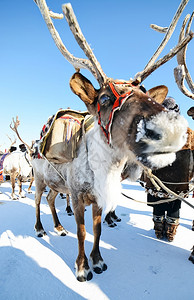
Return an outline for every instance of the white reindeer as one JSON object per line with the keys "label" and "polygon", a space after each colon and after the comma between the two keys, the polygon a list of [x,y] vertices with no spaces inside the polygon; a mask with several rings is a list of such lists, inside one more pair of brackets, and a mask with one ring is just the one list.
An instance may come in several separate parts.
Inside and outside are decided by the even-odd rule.
{"label": "white reindeer", "polygon": [[[71,193],[75,218],[77,225],[78,247],[78,256],[76,260],[76,276],[79,281],[90,280],[93,276],[85,253],[84,244],[86,233],[84,218],[85,206],[92,204],[94,241],[93,247],[90,257],[93,270],[97,273],[101,273],[108,268],[100,254],[99,243],[101,232],[101,220],[102,208],[106,213],[114,210],[120,197],[121,186],[120,177],[126,162],[140,161],[145,165],[152,167],[162,167],[173,162],[176,153],[186,142],[187,121],[182,117],[166,111],[158,102],[162,103],[167,93],[167,88],[162,86],[151,89],[145,94],[138,83],[143,80],[161,64],[153,64],[140,73],[136,79],[129,81],[114,80],[106,76],[83,35],[80,29],[70,4],[63,5],[63,12],[76,39],[89,60],[75,58],[64,46],[50,17],[61,18],[61,15],[50,12],[44,0],[35,0],[57,46],[65,57],[77,69],[88,68],[97,80],[100,86],[98,90],[94,88],[91,82],[77,71],[70,80],[70,86],[72,90],[86,105],[88,110],[94,117],[94,128],[83,134],[78,148],[77,157],[70,162],[64,163],[57,163],[51,162],[46,159],[36,159],[32,161],[35,177],[36,193],[35,197],[36,207],[36,220],[35,229],[38,236],[43,236],[45,232],[40,219],[40,205],[42,193],[47,184],[51,189],[47,199],[55,221],[55,228],[58,232],[65,230],[61,226],[57,217],[54,204],[55,198],[58,192]],[[170,52],[169,59],[192,38],[190,35]],[[48,152],[52,145],[47,145]],[[167,55],[162,61],[166,61]]]}
{"label": "white reindeer", "polygon": [[[28,188],[28,192],[30,192],[33,180],[32,171],[31,159],[29,154],[28,151],[22,152],[17,150],[12,152],[6,156],[3,162],[3,175],[9,175],[10,177],[12,188],[11,199],[15,200],[18,198],[15,193],[15,182],[17,177],[17,181],[19,188],[19,197],[25,197],[25,195],[23,191],[22,190],[22,182],[26,181],[30,178],[32,179]],[[13,120],[14,124],[13,128],[10,124],[10,127],[12,130],[16,131],[19,124],[19,121],[17,116],[16,121]]]}

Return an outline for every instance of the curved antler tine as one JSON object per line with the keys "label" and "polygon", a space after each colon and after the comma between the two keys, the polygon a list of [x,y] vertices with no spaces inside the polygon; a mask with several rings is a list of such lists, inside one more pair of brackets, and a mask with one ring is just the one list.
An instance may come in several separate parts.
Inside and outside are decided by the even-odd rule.
{"label": "curved antler tine", "polygon": [[181,65],[177,66],[174,70],[174,74],[175,80],[179,88],[184,95],[192,99],[194,99],[194,93],[192,93],[186,88],[184,84],[185,76],[186,76],[185,69],[184,65]]}
{"label": "curved antler tine", "polygon": [[[49,14],[51,18],[56,19],[63,19],[64,17],[64,15],[63,14],[55,13],[50,10],[49,9]],[[39,5],[39,4],[38,0],[34,0],[34,1],[37,5],[38,7]]]}
{"label": "curved antler tine", "polygon": [[[190,89],[191,89],[192,93],[194,93],[194,84],[192,80],[191,76],[187,67],[186,61],[186,57],[187,45],[177,54],[177,61],[179,65],[183,65],[184,67],[185,74],[185,78]],[[179,42],[183,40],[183,39],[190,31],[191,26],[194,16],[194,11],[191,16],[189,15],[186,16],[183,22],[183,23],[179,37]],[[186,28],[186,30],[185,31],[185,26]],[[187,24],[187,28],[186,25]],[[187,23],[188,22],[188,25]]]}
{"label": "curved antler tine", "polygon": [[154,30],[161,33],[166,33],[168,29],[168,27],[162,27],[155,24],[150,24],[150,27]]}
{"label": "curved antler tine", "polygon": [[69,26],[78,44],[82,49],[92,64],[96,73],[98,82],[99,82],[101,86],[107,79],[107,77],[103,71],[93,52],[91,48],[87,42],[81,30],[74,12],[70,3],[62,5],[63,12],[65,16]]}

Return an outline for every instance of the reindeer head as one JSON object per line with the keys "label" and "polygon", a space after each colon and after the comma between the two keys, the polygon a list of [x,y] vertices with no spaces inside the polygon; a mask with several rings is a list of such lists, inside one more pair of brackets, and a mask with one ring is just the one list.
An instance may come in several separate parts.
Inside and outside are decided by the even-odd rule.
{"label": "reindeer head", "polygon": [[95,116],[101,129],[101,133],[107,143],[115,149],[120,149],[127,154],[128,151],[135,153],[138,159],[142,161],[145,165],[153,167],[162,167],[167,164],[172,162],[175,158],[174,153],[177,149],[177,147],[181,148],[186,143],[186,136],[187,122],[183,117],[179,116],[173,112],[167,112],[161,104],[167,95],[168,89],[164,86],[159,86],[152,89],[145,93],[145,89],[131,81],[118,81],[109,80],[97,91],[89,80],[79,73],[75,73],[70,80],[70,86],[73,92],[83,100],[91,114]]}
{"label": "reindeer head", "polygon": [[[53,38],[57,46],[65,57],[75,68],[77,72],[73,76],[70,81],[70,86],[73,92],[80,97],[87,107],[90,113],[94,115],[101,129],[101,133],[106,142],[115,148],[126,153],[131,150],[146,165],[161,167],[173,161],[175,157],[174,152],[179,150],[183,146],[186,141],[186,135],[187,123],[184,118],[166,110],[161,104],[167,94],[168,89],[164,86],[156,87],[146,93],[139,85],[143,80],[157,68],[178,53],[192,38],[194,34],[188,33],[172,51],[154,64],[152,61],[158,56],[161,51],[154,56],[142,72],[138,73],[132,81],[126,81],[114,80],[106,76],[81,31],[70,3],[62,6],[64,14],[72,32],[79,45],[89,59],[82,59],[74,57],[66,48],[62,42],[52,22],[51,17],[60,18],[64,16],[49,11],[47,6],[45,0],[35,0],[38,6]],[[79,73],[79,68],[88,68],[100,84],[100,89],[95,89],[89,80]],[[166,36],[169,40],[169,31]],[[179,12],[179,17],[182,9],[183,5]]]}

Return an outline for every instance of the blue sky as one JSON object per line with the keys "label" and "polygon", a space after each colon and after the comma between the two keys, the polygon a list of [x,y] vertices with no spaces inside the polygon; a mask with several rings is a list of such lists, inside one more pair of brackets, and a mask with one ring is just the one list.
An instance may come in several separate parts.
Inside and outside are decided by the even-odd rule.
{"label": "blue sky", "polygon": [[[41,128],[50,115],[54,114],[59,108],[68,108],[86,110],[85,106],[79,98],[72,93],[69,87],[69,80],[75,70],[65,59],[55,45],[46,26],[38,8],[32,0],[14,0],[10,1],[1,0],[0,21],[0,37],[1,41],[0,52],[0,80],[1,102],[0,116],[1,120],[0,149],[3,150],[11,145],[7,135],[13,138],[14,134],[9,127],[12,117],[18,115],[21,123],[19,130],[23,139],[30,144],[32,140],[38,139]],[[150,29],[149,24],[154,23],[161,26],[169,26],[172,19],[181,1],[179,0],[148,1],[141,0],[137,1],[123,0],[118,1],[112,0],[72,0],[71,3],[83,33],[92,48],[106,75],[113,78],[128,79],[143,69],[162,40],[164,35]],[[193,100],[189,99],[180,92],[174,80],[173,69],[177,64],[176,57],[163,66],[143,82],[147,89],[163,84],[169,87],[169,96],[173,96],[180,106],[182,114],[188,119],[190,128],[194,129],[193,120],[187,116],[186,111],[194,104]],[[68,50],[78,57],[85,57],[72,36],[65,19],[53,21]],[[194,1],[190,0],[185,9],[179,21],[176,29],[162,54],[166,53],[177,44],[180,27],[185,16],[194,9]],[[188,45],[187,56],[187,63],[192,77],[194,78],[194,40]],[[62,12],[61,7],[65,0],[48,0],[47,5],[55,12]],[[90,79],[97,89],[99,86],[89,72],[84,70],[82,73]],[[194,32],[194,24],[191,28]]]}

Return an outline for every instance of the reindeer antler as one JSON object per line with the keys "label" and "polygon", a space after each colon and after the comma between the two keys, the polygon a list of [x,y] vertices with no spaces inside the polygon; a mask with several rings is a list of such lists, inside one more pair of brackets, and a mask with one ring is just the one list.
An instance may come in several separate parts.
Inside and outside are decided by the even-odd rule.
{"label": "reindeer antler", "polygon": [[135,75],[135,79],[137,79],[141,82],[147,78],[152,72],[168,61],[172,58],[179,53],[180,50],[186,48],[187,44],[190,42],[194,35],[191,31],[190,33],[190,26],[188,29],[185,35],[180,39],[179,38],[179,42],[176,47],[175,47],[166,55],[164,57],[160,59],[156,62],[155,61],[162,51],[166,45],[175,29],[175,28],[180,17],[185,7],[189,1],[190,0],[182,0],[173,18],[169,27],[161,27],[157,25],[153,24],[150,25],[151,28],[161,33],[166,33],[166,34],[158,48],[145,67],[143,71],[139,72]]}
{"label": "reindeer antler", "polygon": [[10,127],[16,134],[21,142],[25,145],[27,145],[25,146],[29,149],[27,150],[30,150],[30,146],[22,140],[19,134],[18,129],[17,129],[20,124],[20,122],[18,118],[18,116],[16,116],[16,120],[15,121],[13,117],[12,119],[14,127],[13,125],[12,127],[12,123],[11,121]]}
{"label": "reindeer antler", "polygon": [[[65,58],[75,67],[76,71],[79,71],[80,68],[85,68],[89,70],[94,76],[97,80],[101,87],[108,79],[108,78],[103,71],[93,52],[91,48],[88,44],[80,28],[70,3],[62,6],[63,12],[65,16],[71,30],[77,42],[84,52],[88,59],[77,58],[72,55],[67,49],[64,45],[51,19],[52,18],[62,18],[63,14],[58,14],[51,12],[48,8],[45,0],[34,0],[38,6],[45,21],[53,39],[58,48]],[[185,7],[189,0],[182,0],[176,13],[169,27],[162,28],[156,25],[151,25],[151,27],[158,31],[163,32],[167,32],[163,40],[158,48],[146,66],[143,71],[136,74],[134,80],[141,82],[147,78],[152,72],[168,61],[173,57],[183,48],[190,42],[193,37],[193,33],[188,31],[186,35],[179,42],[177,46],[166,55],[162,58],[155,62],[155,61],[164,48],[171,36],[182,13]]]}
{"label": "reindeer antler", "polygon": [[10,149],[16,142],[16,138],[14,136],[14,141],[12,141],[12,140],[7,134],[7,136],[11,142],[11,144],[9,148]]}
{"label": "reindeer antler", "polygon": [[[192,99],[194,99],[194,84],[191,77],[186,64],[186,58],[187,44],[177,55],[177,59],[178,65],[174,70],[174,74],[176,82],[179,88],[183,93],[185,95],[191,98]],[[190,30],[191,25],[193,20],[194,15],[194,11],[191,16],[189,15],[186,16],[183,22],[182,28],[179,37],[179,41],[181,41],[184,39],[185,35],[187,35]],[[191,91],[191,92],[185,87],[184,82],[185,78],[186,80],[188,85]],[[186,23],[187,24],[187,28],[186,25]]]}
{"label": "reindeer antler", "polygon": [[77,58],[70,53],[65,46],[62,41],[51,19],[52,18],[62,18],[63,14],[58,14],[51,12],[48,8],[45,0],[33,0],[38,6],[43,17],[49,30],[54,41],[56,45],[62,54],[74,67],[77,72],[80,68],[84,68],[89,70],[97,80],[101,86],[107,79],[107,77],[103,71],[100,65],[92,51],[83,34],[82,33],[72,8],[70,4],[63,5],[63,11],[67,20],[71,30],[76,40],[86,55],[90,59]]}

